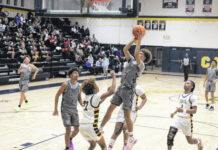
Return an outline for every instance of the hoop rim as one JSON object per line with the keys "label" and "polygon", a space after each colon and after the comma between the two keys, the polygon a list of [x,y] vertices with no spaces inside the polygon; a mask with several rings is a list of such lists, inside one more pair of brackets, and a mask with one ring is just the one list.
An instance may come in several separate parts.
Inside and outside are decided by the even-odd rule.
{"label": "hoop rim", "polygon": [[101,3],[110,2],[112,0],[91,0],[91,5],[92,5],[96,2]]}

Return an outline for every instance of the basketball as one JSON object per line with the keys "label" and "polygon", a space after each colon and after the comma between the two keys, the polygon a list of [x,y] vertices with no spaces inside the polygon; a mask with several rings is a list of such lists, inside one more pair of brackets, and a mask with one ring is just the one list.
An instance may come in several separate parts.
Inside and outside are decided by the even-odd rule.
{"label": "basketball", "polygon": [[146,32],[145,28],[141,25],[137,25],[133,27],[132,33],[137,40],[138,38],[138,34],[141,33],[142,33],[143,36],[145,36]]}

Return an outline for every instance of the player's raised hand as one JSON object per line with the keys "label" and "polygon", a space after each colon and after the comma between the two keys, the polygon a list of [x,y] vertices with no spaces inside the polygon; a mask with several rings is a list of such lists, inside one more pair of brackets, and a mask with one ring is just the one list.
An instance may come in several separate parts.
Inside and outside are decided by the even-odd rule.
{"label": "player's raised hand", "polygon": [[171,113],[170,116],[172,119],[174,117],[175,113]]}
{"label": "player's raised hand", "polygon": [[115,73],[114,70],[111,70],[110,73],[112,77],[115,77]]}

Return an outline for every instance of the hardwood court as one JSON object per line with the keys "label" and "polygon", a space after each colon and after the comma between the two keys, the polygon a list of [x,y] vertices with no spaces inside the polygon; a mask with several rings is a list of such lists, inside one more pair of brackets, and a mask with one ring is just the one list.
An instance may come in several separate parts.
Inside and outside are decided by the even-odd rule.
{"label": "hardwood court", "polygon": [[[13,112],[13,108],[18,105],[19,96],[19,92],[8,94],[0,95],[0,150],[13,150],[17,149],[38,150],[63,150],[65,146],[64,143],[64,134],[65,130],[62,123],[60,112],[58,117],[52,116],[54,104],[54,98],[59,86],[54,87],[32,90],[27,93],[28,99],[30,102],[30,109],[26,111],[24,110],[18,113]],[[146,74],[141,76],[137,82],[147,93],[148,102],[141,111],[139,111],[137,120],[135,124],[134,131],[135,136],[138,140],[137,144],[135,145],[134,150],[167,150],[167,144],[166,146],[168,130],[171,122],[169,115],[177,105],[178,94],[182,92],[184,83],[182,73],[181,76],[175,76],[175,74],[168,75],[152,74]],[[218,113],[218,106],[216,103],[214,112],[205,111],[204,98],[203,79],[201,75],[196,77],[190,77],[190,79],[196,82],[196,88],[194,93],[198,96],[199,100],[198,112],[194,117],[194,137],[200,137],[203,142],[205,150],[215,150],[218,146],[218,121],[217,117]],[[187,143],[184,135],[180,131],[175,138],[174,150],[197,150],[196,145],[192,146]],[[104,136],[108,145],[109,140],[113,131],[117,113],[119,108],[117,108],[108,124],[104,128]],[[84,140],[80,134],[74,139],[75,150],[87,150],[89,145],[87,141]],[[66,79],[52,79],[48,81],[30,83],[30,86],[50,84],[53,83],[58,83],[68,80]],[[107,90],[107,86],[111,84],[111,79],[97,81],[100,87],[100,92]],[[110,102],[110,97],[100,106],[100,118],[102,118]],[[121,150],[123,146],[122,134],[120,136],[114,145],[114,150]],[[11,89],[18,88],[18,84],[14,85],[1,86],[0,90]],[[117,78],[117,86],[118,86],[121,78]],[[82,108],[78,106],[80,112],[78,113],[81,115]],[[80,77],[81,80],[88,77]],[[98,146],[95,150],[101,150]],[[61,98],[59,101],[59,109],[60,105]]]}

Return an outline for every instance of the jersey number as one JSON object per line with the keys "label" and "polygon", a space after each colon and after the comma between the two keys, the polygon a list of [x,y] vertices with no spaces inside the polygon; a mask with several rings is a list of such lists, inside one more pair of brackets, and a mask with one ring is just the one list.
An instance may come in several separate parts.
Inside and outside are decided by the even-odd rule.
{"label": "jersey number", "polygon": [[89,102],[88,101],[84,101],[83,103],[85,108],[83,109],[86,111],[88,111],[87,107]]}

